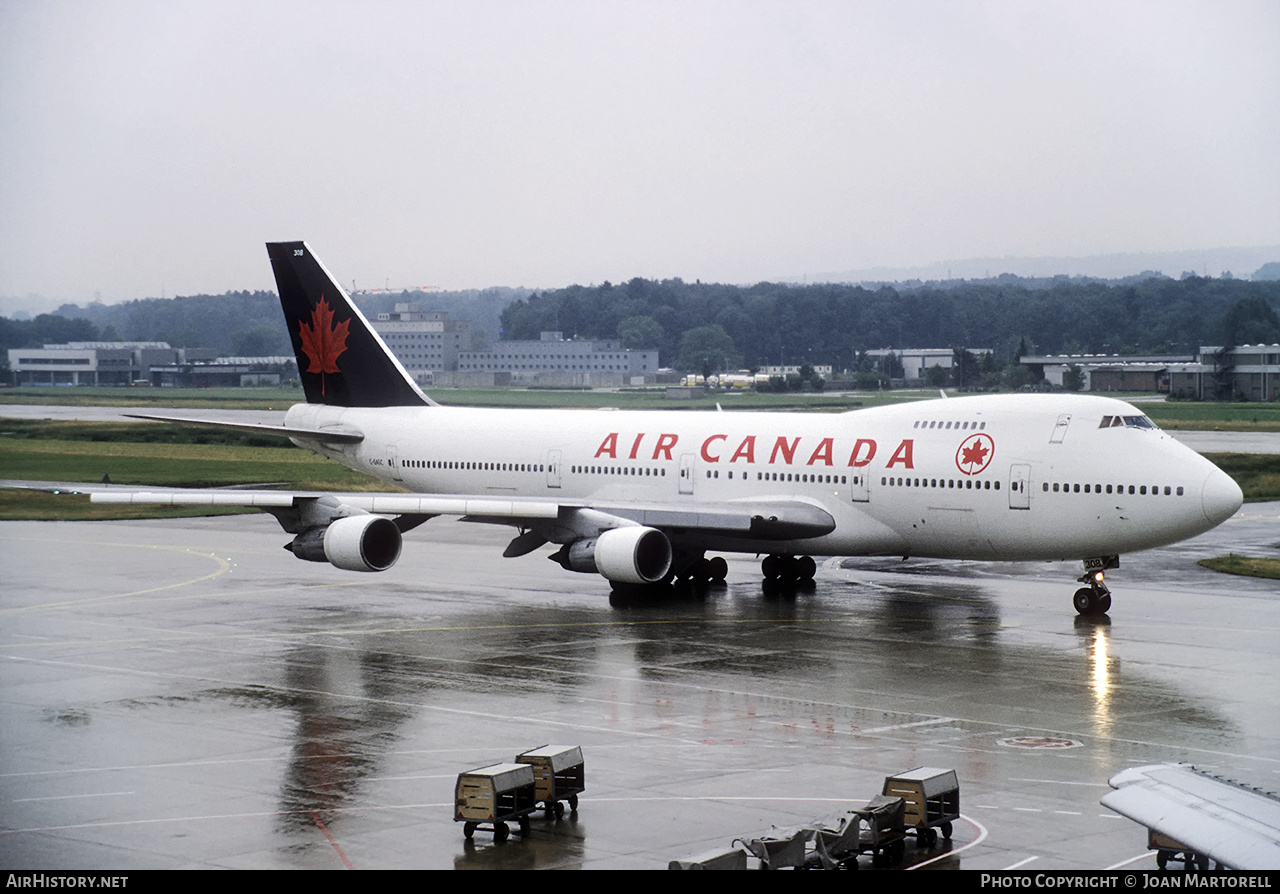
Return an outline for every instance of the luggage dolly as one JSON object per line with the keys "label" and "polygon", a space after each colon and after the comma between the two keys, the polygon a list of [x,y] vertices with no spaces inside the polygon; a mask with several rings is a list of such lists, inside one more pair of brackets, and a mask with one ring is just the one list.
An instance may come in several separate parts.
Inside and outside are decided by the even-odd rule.
{"label": "luggage dolly", "polygon": [[567,801],[571,813],[576,814],[578,806],[578,795],[585,790],[584,760],[579,746],[546,745],[522,753],[515,758],[516,763],[528,765],[533,769],[536,786],[535,799],[542,803],[547,816],[554,815],[558,821],[565,814],[563,801]]}
{"label": "luggage dolly", "polygon": [[523,837],[529,832],[529,815],[538,809],[533,768],[526,764],[511,763],[487,766],[459,774],[455,789],[455,822],[464,822],[464,838],[470,841],[476,830],[487,826],[492,829],[495,842],[504,842],[510,834],[509,822],[516,822]]}

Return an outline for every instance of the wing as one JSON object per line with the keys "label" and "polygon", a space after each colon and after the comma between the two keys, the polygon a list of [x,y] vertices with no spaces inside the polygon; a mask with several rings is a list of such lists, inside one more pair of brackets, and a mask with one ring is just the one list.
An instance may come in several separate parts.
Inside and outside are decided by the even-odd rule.
{"label": "wing", "polygon": [[1175,840],[1196,853],[1208,856],[1220,865],[1238,869],[1266,869],[1280,866],[1280,799],[1212,776],[1185,764],[1163,764],[1131,768],[1112,777],[1108,782],[1114,790],[1101,799],[1102,805],[1160,834]]}
{"label": "wing", "polygon": [[523,526],[556,521],[572,529],[574,536],[585,536],[584,523],[591,533],[625,524],[636,524],[677,532],[684,531],[766,540],[806,539],[828,533],[836,528],[833,517],[819,506],[800,500],[734,502],[687,507],[676,504],[644,504],[542,500],[530,498],[497,498],[485,496],[445,496],[387,493],[341,493],[246,490],[133,489],[100,485],[75,486],[79,492],[89,492],[93,503],[242,506],[265,509],[295,507],[321,498],[373,514],[410,517],[455,516],[474,521]]}
{"label": "wing", "polygon": [[489,496],[447,496],[376,492],[298,492],[234,487],[210,489],[147,488],[102,484],[2,481],[0,485],[53,492],[89,494],[92,503],[123,504],[238,506],[273,512],[292,531],[280,514],[289,510],[305,511],[311,504],[339,505],[367,513],[403,518],[412,524],[434,516],[454,516],[473,521],[527,527],[538,525],[553,535],[546,538],[557,542],[591,535],[615,527],[634,524],[657,528],[676,534],[693,533],[765,541],[798,540],[821,536],[834,530],[836,522],[824,508],[803,500],[752,500],[698,504],[693,507],[679,504],[541,500],[534,498],[497,498]]}

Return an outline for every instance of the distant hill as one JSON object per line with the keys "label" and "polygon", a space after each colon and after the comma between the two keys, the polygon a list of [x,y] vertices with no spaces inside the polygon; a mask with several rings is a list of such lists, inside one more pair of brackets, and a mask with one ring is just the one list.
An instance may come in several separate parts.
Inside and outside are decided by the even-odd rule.
{"label": "distant hill", "polygon": [[794,282],[876,282],[935,281],[954,279],[983,280],[1006,274],[1036,278],[1062,275],[1113,280],[1125,279],[1147,271],[1158,272],[1176,280],[1185,272],[1216,278],[1228,272],[1237,279],[1249,279],[1265,265],[1280,264],[1280,245],[1247,248],[1237,247],[1165,252],[1132,253],[1078,257],[1024,257],[978,258],[944,261],[917,267],[879,267],[814,274],[787,280]]}

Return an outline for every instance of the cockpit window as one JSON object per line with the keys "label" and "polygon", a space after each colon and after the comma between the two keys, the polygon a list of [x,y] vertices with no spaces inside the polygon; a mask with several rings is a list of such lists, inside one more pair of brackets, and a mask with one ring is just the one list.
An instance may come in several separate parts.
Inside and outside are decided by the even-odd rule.
{"label": "cockpit window", "polygon": [[1157,427],[1146,415],[1135,415],[1133,416],[1106,416],[1102,417],[1099,428],[1118,427],[1125,427],[1143,429],[1156,429]]}

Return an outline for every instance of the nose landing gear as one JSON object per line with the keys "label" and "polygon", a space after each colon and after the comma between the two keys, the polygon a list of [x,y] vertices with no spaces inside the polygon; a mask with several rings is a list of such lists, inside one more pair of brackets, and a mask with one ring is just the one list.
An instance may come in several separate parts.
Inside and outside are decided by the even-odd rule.
{"label": "nose landing gear", "polygon": [[1107,557],[1084,559],[1085,572],[1077,581],[1090,585],[1077,590],[1073,597],[1073,606],[1080,615],[1103,614],[1109,611],[1112,601],[1111,592],[1104,582],[1104,571],[1110,569],[1119,567],[1119,556],[1105,556]]}

